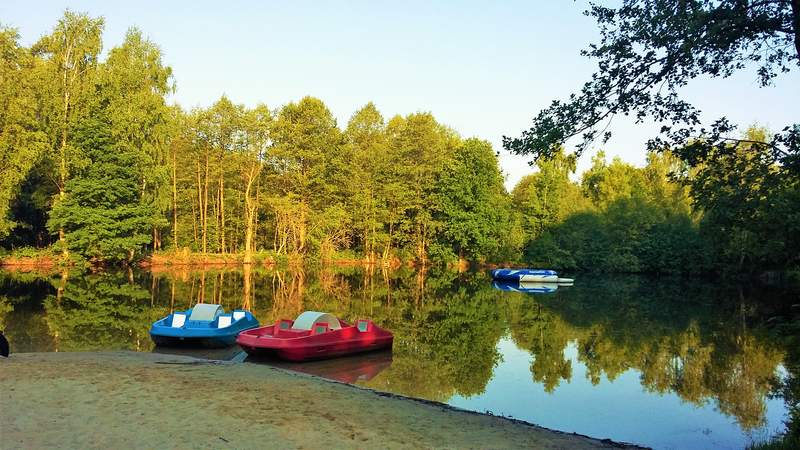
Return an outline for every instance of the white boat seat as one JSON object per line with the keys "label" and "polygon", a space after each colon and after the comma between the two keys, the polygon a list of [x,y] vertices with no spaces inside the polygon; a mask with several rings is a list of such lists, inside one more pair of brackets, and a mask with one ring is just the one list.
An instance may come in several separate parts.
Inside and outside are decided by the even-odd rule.
{"label": "white boat seat", "polygon": [[232,323],[232,316],[228,315],[222,315],[218,317],[218,328],[224,328],[229,327]]}
{"label": "white boat seat", "polygon": [[189,321],[206,321],[210,322],[216,319],[220,315],[224,313],[223,309],[220,305],[212,304],[207,304],[202,303],[195,305],[192,309],[191,315],[189,317]]}
{"label": "white boat seat", "polygon": [[179,313],[174,313],[173,316],[171,326],[177,328],[179,328],[183,326],[185,322],[186,316],[185,314]]}
{"label": "white boat seat", "polygon": [[334,316],[328,313],[313,311],[306,311],[301,313],[294,322],[291,328],[295,330],[303,330],[310,331],[316,323],[327,323],[330,330],[335,330],[342,329],[339,320]]}
{"label": "white boat seat", "polygon": [[243,311],[234,311],[232,314],[233,320],[237,321],[245,317],[245,312]]}

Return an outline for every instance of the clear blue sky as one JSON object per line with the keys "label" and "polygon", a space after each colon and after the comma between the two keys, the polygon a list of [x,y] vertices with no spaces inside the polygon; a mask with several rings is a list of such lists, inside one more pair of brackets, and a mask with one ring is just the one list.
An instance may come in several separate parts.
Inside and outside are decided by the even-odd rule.
{"label": "clear blue sky", "polygon": [[[319,2],[169,1],[36,1],[3,0],[0,4],[0,23],[17,27],[26,46],[48,33],[66,8],[105,17],[104,50],[120,44],[128,27],[136,26],[163,49],[165,63],[173,67],[177,88],[174,100],[187,108],[210,105],[224,93],[236,102],[251,105],[262,102],[274,108],[309,94],[324,100],[343,127],[353,111],[372,100],[386,117],[418,111],[431,111],[436,118],[467,137],[476,136],[490,141],[500,153],[509,188],[531,169],[523,158],[508,156],[501,148],[502,135],[516,135],[528,126],[532,117],[552,100],[578,90],[593,71],[593,63],[578,53],[597,37],[594,21],[582,15],[585,1],[510,2],[364,1]],[[800,70],[779,78],[774,88],[759,89],[754,72],[743,72],[728,80],[700,80],[687,87],[685,97],[699,107],[708,121],[723,115],[744,126],[757,122],[775,129],[800,121]],[[655,131],[654,125],[637,125],[620,117],[611,125],[616,137],[602,148],[609,154],[638,165],[644,164],[644,143]],[[579,161],[579,172],[590,165],[589,153]]]}

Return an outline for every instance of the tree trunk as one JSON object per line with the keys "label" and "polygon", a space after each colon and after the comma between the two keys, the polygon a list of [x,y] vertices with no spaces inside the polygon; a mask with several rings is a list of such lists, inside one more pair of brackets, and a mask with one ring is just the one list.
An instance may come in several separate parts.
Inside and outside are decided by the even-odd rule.
{"label": "tree trunk", "polygon": [[307,219],[306,215],[307,207],[305,201],[301,205],[301,210],[299,214],[299,218],[297,226],[297,233],[298,231],[297,240],[298,244],[297,247],[298,253],[303,254],[305,253],[305,247],[307,231]]}
{"label": "tree trunk", "polygon": [[[259,219],[258,213],[253,219],[253,234],[251,242],[252,242],[252,248],[255,250],[257,247],[256,243],[258,239]],[[260,179],[256,183],[255,202],[256,206],[260,204]]]}
{"label": "tree trunk", "polygon": [[194,248],[197,249],[198,247],[198,226],[197,213],[195,209],[195,201],[193,198],[192,202],[192,224],[193,238]]}
{"label": "tree trunk", "polygon": [[[66,194],[66,184],[68,177],[68,158],[67,153],[69,122],[69,114],[71,109],[72,97],[71,89],[79,72],[78,66],[77,62],[72,60],[74,49],[74,42],[68,42],[66,46],[64,56],[62,62],[62,77],[63,99],[62,111],[63,111],[60,148],[59,177],[59,201],[64,201]],[[59,233],[59,240],[63,246],[63,255],[68,258],[69,253],[65,243],[65,230],[60,226]]]}
{"label": "tree trunk", "polygon": [[[64,92],[63,115],[63,120],[59,154],[60,158],[59,175],[59,184],[58,188],[59,202],[63,202],[65,198],[65,187],[67,176],[67,158],[66,151],[68,136],[68,122],[70,95],[68,90],[67,79],[67,73],[65,70],[64,75]],[[62,246],[64,257],[68,257],[68,251],[65,242],[65,232],[62,225],[59,229],[59,240]],[[67,54],[69,55],[69,50]]]}
{"label": "tree trunk", "polygon": [[173,184],[172,188],[173,218],[173,247],[176,251],[179,247],[178,244],[177,233],[178,229],[177,202],[177,195],[176,156],[173,150],[172,161],[172,180]]}
{"label": "tree trunk", "polygon": [[203,210],[202,225],[203,229],[202,236],[202,246],[204,256],[207,252],[207,225],[208,201],[209,161],[208,154],[206,151],[205,158],[205,176],[204,181],[203,204],[202,206]]}
{"label": "tree trunk", "polygon": [[245,231],[244,254],[243,264],[248,265],[252,263],[252,245],[254,222],[253,218],[254,214],[254,207],[251,205],[252,201],[250,198],[250,184],[248,184],[245,194]]}
{"label": "tree trunk", "polygon": [[220,163],[219,191],[219,205],[220,227],[220,252],[224,254],[226,250],[225,231],[225,216],[224,193],[224,181],[222,167],[223,163]]}
{"label": "tree trunk", "polygon": [[198,210],[199,222],[197,227],[199,231],[201,244],[200,248],[204,249],[205,245],[204,238],[204,229],[203,225],[204,221],[203,212],[203,203],[202,188],[201,173],[200,162],[196,160],[196,168],[197,188]]}
{"label": "tree trunk", "polygon": [[160,239],[160,234],[158,228],[155,226],[153,226],[153,251],[157,251],[160,250],[161,246]]}

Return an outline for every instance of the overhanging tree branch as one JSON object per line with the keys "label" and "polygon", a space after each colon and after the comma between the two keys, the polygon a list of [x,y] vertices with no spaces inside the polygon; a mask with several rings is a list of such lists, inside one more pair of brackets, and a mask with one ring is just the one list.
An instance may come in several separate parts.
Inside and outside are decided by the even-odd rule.
{"label": "overhanging tree branch", "polygon": [[[726,77],[755,63],[762,87],[769,85],[777,75],[797,68],[800,63],[800,46],[795,52],[787,49],[800,44],[797,34],[798,0],[768,0],[753,2],[738,0],[688,0],[677,2],[667,0],[625,0],[620,8],[614,9],[592,4],[586,14],[597,19],[602,40],[581,54],[598,60],[598,70],[577,94],[572,94],[567,102],[555,101],[534,118],[532,127],[517,138],[503,137],[504,147],[513,153],[548,158],[568,140],[578,137],[575,153],[580,154],[600,136],[606,142],[611,132],[597,129],[603,121],[618,114],[635,115],[637,123],[647,120],[670,123],[662,132],[661,144],[680,145],[689,137],[704,133],[696,128],[700,125],[700,111],[679,97],[678,90],[696,77]],[[787,127],[772,143],[778,155],[786,157],[797,151],[796,140],[788,134],[794,127]]]}

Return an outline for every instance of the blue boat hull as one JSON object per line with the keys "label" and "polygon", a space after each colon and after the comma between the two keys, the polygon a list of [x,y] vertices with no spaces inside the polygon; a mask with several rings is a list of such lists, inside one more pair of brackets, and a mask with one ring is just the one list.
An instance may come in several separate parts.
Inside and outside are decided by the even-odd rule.
{"label": "blue boat hull", "polygon": [[558,282],[558,275],[556,271],[550,270],[518,269],[496,269],[491,272],[493,278],[497,280],[523,282],[550,282],[554,283]]}
{"label": "blue boat hull", "polygon": [[[150,335],[155,344],[159,346],[190,346],[212,348],[227,347],[235,344],[237,336],[242,332],[259,326],[259,322],[250,312],[240,311],[232,312],[241,317],[234,320],[230,314],[218,314],[207,320],[192,320],[191,314],[192,310],[186,311],[178,311],[156,322],[151,326]],[[173,326],[173,321],[176,317],[182,320]],[[226,319],[228,323],[222,324],[222,319]]]}
{"label": "blue boat hull", "polygon": [[230,336],[208,337],[188,337],[165,336],[151,333],[151,337],[155,345],[169,347],[190,347],[213,348],[222,348],[231,346],[235,344],[236,337],[238,334]]}

